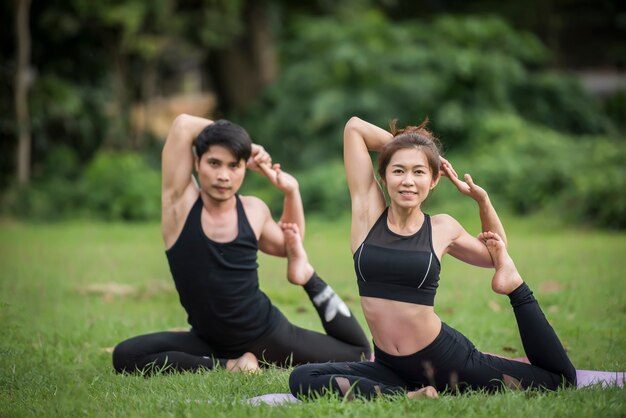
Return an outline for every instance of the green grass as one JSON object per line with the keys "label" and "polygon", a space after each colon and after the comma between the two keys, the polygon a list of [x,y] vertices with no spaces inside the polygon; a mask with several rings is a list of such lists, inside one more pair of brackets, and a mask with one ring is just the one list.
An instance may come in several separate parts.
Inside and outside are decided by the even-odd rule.
{"label": "green grass", "polygon": [[[625,416],[626,398],[623,388],[570,390],[555,393],[513,392],[491,395],[476,393],[460,396],[445,396],[437,401],[411,402],[405,399],[345,402],[330,397],[314,403],[276,407],[243,405],[240,400],[267,393],[287,392],[288,371],[271,369],[255,376],[217,371],[193,374],[159,375],[149,378],[115,375],[112,370],[110,348],[122,340],[135,335],[186,326],[186,318],[173,287],[157,224],[118,224],[92,223],[30,224],[5,221],[0,224],[0,322],[3,334],[0,340],[0,416],[383,416],[394,417],[412,414],[427,416]],[[570,228],[536,219],[505,218],[512,255],[562,339],[577,369],[626,370],[626,288],[623,275],[626,268],[626,234]],[[436,307],[442,319],[468,336],[480,350],[514,356],[524,355],[507,300],[490,292],[491,271],[467,266],[445,257]],[[363,325],[347,238],[349,225],[347,218],[329,222],[313,219],[308,222],[306,245],[316,269],[347,301]],[[285,281],[285,261],[261,256],[261,287],[296,325],[322,329],[303,291]],[[475,233],[479,228],[474,213],[466,216],[469,231]]]}

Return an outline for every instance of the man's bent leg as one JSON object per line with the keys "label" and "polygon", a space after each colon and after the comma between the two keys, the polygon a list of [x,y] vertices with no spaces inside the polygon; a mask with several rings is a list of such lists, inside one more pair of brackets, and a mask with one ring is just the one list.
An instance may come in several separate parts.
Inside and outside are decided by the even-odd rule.
{"label": "man's bent leg", "polygon": [[365,358],[369,358],[370,352],[369,344],[361,345],[355,345],[326,334],[298,327],[290,323],[285,317],[281,315],[280,324],[268,335],[251,344],[250,349],[260,360],[283,366],[288,366],[316,362],[341,361],[359,361]]}
{"label": "man's bent leg", "polygon": [[[368,360],[370,355],[370,346],[363,330],[346,305],[341,299],[315,272],[309,261],[297,228],[290,224],[283,224],[288,262],[287,276],[290,283],[302,284],[309,297],[313,303],[324,328],[329,337],[353,347],[358,354],[357,357],[348,358],[345,360],[359,360],[359,356],[364,355]],[[323,358],[319,361],[326,361],[331,360]]]}
{"label": "man's bent leg", "polygon": [[327,334],[339,340],[359,348],[367,360],[371,354],[369,342],[362,328],[343,300],[336,294],[332,288],[328,285],[315,273],[314,273],[310,280],[304,285],[304,289],[312,302],[322,323],[323,327]]}
{"label": "man's bent leg", "polygon": [[126,372],[130,373],[138,371],[153,372],[158,370],[169,371],[193,371],[201,368],[212,369],[218,365],[226,367],[226,359],[215,358],[213,349],[204,341],[192,332],[161,332],[134,337],[117,344],[113,352],[113,366],[117,373]]}

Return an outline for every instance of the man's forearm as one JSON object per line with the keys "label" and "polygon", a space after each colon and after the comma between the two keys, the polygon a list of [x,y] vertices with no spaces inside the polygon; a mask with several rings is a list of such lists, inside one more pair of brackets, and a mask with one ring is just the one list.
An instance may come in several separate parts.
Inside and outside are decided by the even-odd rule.
{"label": "man's forearm", "polygon": [[479,206],[479,215],[481,220],[482,232],[488,231],[495,232],[501,237],[505,244],[507,244],[506,236],[503,225],[499,218],[495,209],[491,203],[488,197],[483,200],[479,202],[477,202]]}
{"label": "man's forearm", "polygon": [[189,143],[190,148],[192,142],[198,137],[204,128],[213,123],[213,121],[209,119],[183,114],[177,117],[172,127],[173,131],[178,134],[178,137]]}

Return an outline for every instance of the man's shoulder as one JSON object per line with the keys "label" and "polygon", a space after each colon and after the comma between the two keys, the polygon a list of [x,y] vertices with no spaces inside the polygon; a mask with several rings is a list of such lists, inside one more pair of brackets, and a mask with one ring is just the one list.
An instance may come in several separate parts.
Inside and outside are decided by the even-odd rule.
{"label": "man's shoulder", "polygon": [[240,199],[245,212],[248,219],[252,224],[257,226],[257,228],[264,224],[271,217],[271,213],[269,208],[267,204],[261,199],[255,196],[250,195],[246,196],[239,195]]}
{"label": "man's shoulder", "polygon": [[259,210],[264,210],[268,209],[268,205],[260,198],[256,196],[252,195],[239,195],[240,199],[242,203],[246,209]]}

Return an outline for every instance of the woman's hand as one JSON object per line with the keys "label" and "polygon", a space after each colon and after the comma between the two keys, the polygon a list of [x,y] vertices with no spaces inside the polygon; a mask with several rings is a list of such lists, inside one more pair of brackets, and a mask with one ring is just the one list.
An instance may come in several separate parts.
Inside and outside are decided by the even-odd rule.
{"label": "woman's hand", "polygon": [[442,175],[449,178],[451,182],[455,185],[460,192],[470,197],[479,203],[484,200],[488,199],[488,194],[483,188],[475,184],[469,174],[464,175],[464,181],[460,180],[456,172],[453,168],[449,161],[440,156]]}

